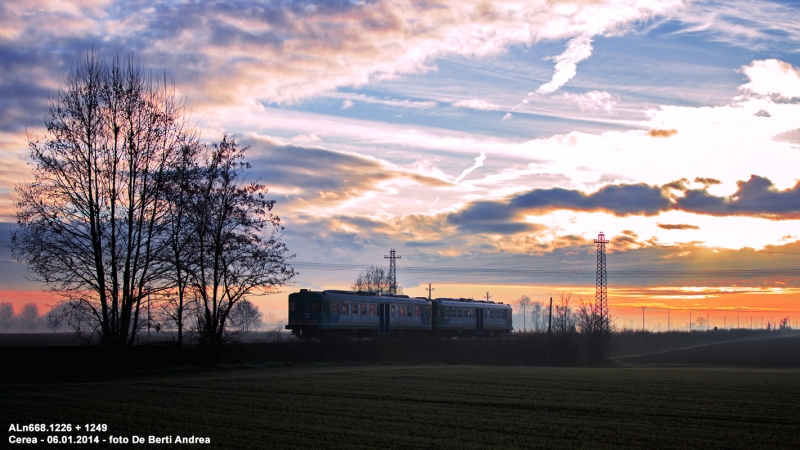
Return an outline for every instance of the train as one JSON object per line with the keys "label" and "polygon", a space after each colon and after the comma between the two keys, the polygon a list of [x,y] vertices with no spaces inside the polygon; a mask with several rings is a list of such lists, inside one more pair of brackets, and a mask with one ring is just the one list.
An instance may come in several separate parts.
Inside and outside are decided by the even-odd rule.
{"label": "train", "polygon": [[400,337],[414,336],[451,337],[465,336],[492,337],[512,332],[512,309],[510,305],[492,301],[461,298],[439,298],[411,297],[407,295],[378,295],[370,292],[333,290],[313,291],[302,288],[299,292],[291,293],[288,299],[288,324],[284,327],[301,340],[320,339],[333,336],[348,337],[377,337],[381,336]]}

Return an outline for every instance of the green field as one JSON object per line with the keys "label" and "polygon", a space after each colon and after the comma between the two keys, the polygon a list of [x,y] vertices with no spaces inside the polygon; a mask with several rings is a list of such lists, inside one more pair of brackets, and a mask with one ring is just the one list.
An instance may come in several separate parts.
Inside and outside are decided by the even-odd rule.
{"label": "green field", "polygon": [[142,376],[82,383],[0,384],[2,423],[107,423],[114,436],[180,435],[210,436],[213,448],[398,448],[624,448],[800,448],[800,371],[792,369],[619,368],[605,369],[401,365],[220,370],[158,376]]}

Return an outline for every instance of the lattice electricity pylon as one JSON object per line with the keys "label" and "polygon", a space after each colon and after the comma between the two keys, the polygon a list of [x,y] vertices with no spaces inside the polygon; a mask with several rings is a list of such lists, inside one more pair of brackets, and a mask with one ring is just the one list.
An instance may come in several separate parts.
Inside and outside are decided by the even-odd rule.
{"label": "lattice electricity pylon", "polygon": [[593,240],[597,245],[597,261],[596,284],[595,306],[599,313],[600,317],[600,325],[603,333],[608,333],[610,330],[610,323],[608,306],[607,289],[606,254],[606,244],[610,243],[605,238],[604,233],[600,232],[597,239]]}
{"label": "lattice electricity pylon", "polygon": [[397,255],[394,249],[390,249],[390,255],[383,257],[390,259],[389,278],[390,285],[389,288],[389,294],[397,294],[396,269],[396,259],[400,259],[402,256]]}

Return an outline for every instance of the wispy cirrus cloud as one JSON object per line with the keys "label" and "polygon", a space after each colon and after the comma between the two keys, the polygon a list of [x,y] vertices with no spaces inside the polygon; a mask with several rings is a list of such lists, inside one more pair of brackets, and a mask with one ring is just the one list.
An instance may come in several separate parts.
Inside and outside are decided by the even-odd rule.
{"label": "wispy cirrus cloud", "polygon": [[463,100],[451,103],[451,106],[459,108],[465,108],[479,110],[491,111],[500,109],[500,105],[493,104],[481,99],[472,99],[468,100]]}

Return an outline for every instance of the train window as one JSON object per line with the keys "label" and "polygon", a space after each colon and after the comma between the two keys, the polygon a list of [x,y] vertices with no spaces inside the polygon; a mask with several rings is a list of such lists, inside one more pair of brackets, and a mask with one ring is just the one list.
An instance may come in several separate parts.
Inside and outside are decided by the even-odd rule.
{"label": "train window", "polygon": [[396,307],[395,305],[391,305],[391,316],[395,316],[396,314]]}
{"label": "train window", "polygon": [[349,304],[348,302],[344,302],[342,306],[342,315],[348,315],[349,313]]}
{"label": "train window", "polygon": [[471,308],[469,310],[469,318],[475,318],[475,310]]}
{"label": "train window", "polygon": [[463,310],[461,308],[457,308],[456,313],[456,317],[458,318],[462,318],[463,316]]}
{"label": "train window", "polygon": [[289,304],[289,311],[291,312],[295,312],[296,310],[296,302],[292,301],[290,301]]}
{"label": "train window", "polygon": [[411,317],[413,314],[412,305],[411,307],[410,305],[406,307],[406,315],[407,317]]}
{"label": "train window", "polygon": [[367,314],[367,305],[365,304],[361,304],[360,307],[361,311],[361,315],[366,316]]}
{"label": "train window", "polygon": [[331,304],[331,313],[334,315],[338,315],[339,313],[339,305],[338,301],[333,301]]}
{"label": "train window", "polygon": [[415,306],[414,309],[414,315],[415,317],[419,317],[420,315],[420,308],[419,306]]}
{"label": "train window", "polygon": [[313,312],[320,312],[321,310],[321,302],[317,301],[313,301],[315,302],[311,302],[311,308]]}
{"label": "train window", "polygon": [[376,315],[376,311],[375,304],[369,304],[369,314],[370,316],[374,316]]}

